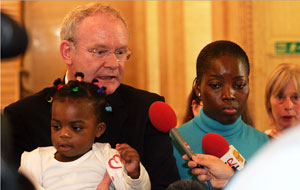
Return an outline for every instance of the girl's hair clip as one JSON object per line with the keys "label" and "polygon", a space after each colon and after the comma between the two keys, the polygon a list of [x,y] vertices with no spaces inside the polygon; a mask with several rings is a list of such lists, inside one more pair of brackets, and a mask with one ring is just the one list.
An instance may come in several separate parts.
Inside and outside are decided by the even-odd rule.
{"label": "girl's hair clip", "polygon": [[62,84],[62,80],[59,78],[55,80],[53,84],[56,86],[59,84]]}
{"label": "girl's hair clip", "polygon": [[58,91],[60,89],[65,85],[61,82],[63,81],[59,78],[55,80],[53,84],[54,84],[54,85],[57,89]]}
{"label": "girl's hair clip", "polygon": [[105,110],[108,112],[112,112],[112,108],[107,102],[106,105]]}
{"label": "girl's hair clip", "polygon": [[105,92],[106,88],[107,87],[102,87],[98,89],[97,92],[99,94],[101,94]]}
{"label": "girl's hair clip", "polygon": [[72,89],[73,92],[78,92],[78,87],[75,87],[73,88]]}
{"label": "girl's hair clip", "polygon": [[53,98],[54,97],[50,96],[47,98],[47,102],[52,103],[53,102]]}
{"label": "girl's hair clip", "polygon": [[84,76],[85,75],[81,72],[76,72],[75,77],[76,80],[80,82],[83,80]]}
{"label": "girl's hair clip", "polygon": [[93,79],[92,82],[94,85],[98,86],[99,82],[97,79]]}
{"label": "girl's hair clip", "polygon": [[58,84],[57,86],[57,90],[59,90],[65,85],[61,84]]}

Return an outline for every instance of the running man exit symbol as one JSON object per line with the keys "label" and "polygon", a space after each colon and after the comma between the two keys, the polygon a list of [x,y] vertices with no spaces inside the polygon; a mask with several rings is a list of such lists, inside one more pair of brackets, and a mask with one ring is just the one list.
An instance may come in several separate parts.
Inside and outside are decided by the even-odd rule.
{"label": "running man exit symbol", "polygon": [[300,42],[276,42],[275,45],[275,52],[277,55],[290,54],[300,54]]}

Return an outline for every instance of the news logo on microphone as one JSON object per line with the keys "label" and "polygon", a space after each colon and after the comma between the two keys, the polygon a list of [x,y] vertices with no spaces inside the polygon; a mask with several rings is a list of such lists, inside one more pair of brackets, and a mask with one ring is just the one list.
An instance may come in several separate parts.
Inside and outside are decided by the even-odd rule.
{"label": "news logo on microphone", "polygon": [[240,170],[244,167],[245,163],[245,158],[237,151],[233,145],[230,145],[229,148],[228,152],[220,158],[221,160],[225,162],[225,164],[229,165],[230,167],[234,167],[235,169]]}
{"label": "news logo on microphone", "polygon": [[241,170],[244,166],[246,162],[245,159],[238,151],[233,145],[229,145],[226,139],[222,136],[216,133],[207,133],[207,134],[203,136],[202,143],[202,145],[204,153],[208,154],[213,155],[221,159],[224,163],[237,170]]}

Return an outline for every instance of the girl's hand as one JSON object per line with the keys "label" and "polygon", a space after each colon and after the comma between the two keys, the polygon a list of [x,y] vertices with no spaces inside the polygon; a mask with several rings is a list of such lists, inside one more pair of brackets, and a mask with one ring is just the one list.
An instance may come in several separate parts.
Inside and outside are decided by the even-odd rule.
{"label": "girl's hand", "polygon": [[138,152],[133,148],[128,145],[129,144],[124,143],[122,144],[117,144],[116,146],[116,150],[118,150],[120,154],[122,161],[126,169],[128,174],[132,179],[136,179],[139,178],[140,174],[140,158]]}
{"label": "girl's hand", "polygon": [[111,182],[111,180],[107,172],[107,170],[102,180],[99,185],[98,185],[96,190],[109,190],[109,186]]}

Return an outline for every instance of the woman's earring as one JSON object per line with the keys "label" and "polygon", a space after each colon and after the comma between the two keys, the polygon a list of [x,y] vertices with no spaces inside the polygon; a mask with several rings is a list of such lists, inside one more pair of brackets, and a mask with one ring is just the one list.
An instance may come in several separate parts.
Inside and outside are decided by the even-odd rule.
{"label": "woman's earring", "polygon": [[200,91],[198,94],[199,98],[201,95]]}

